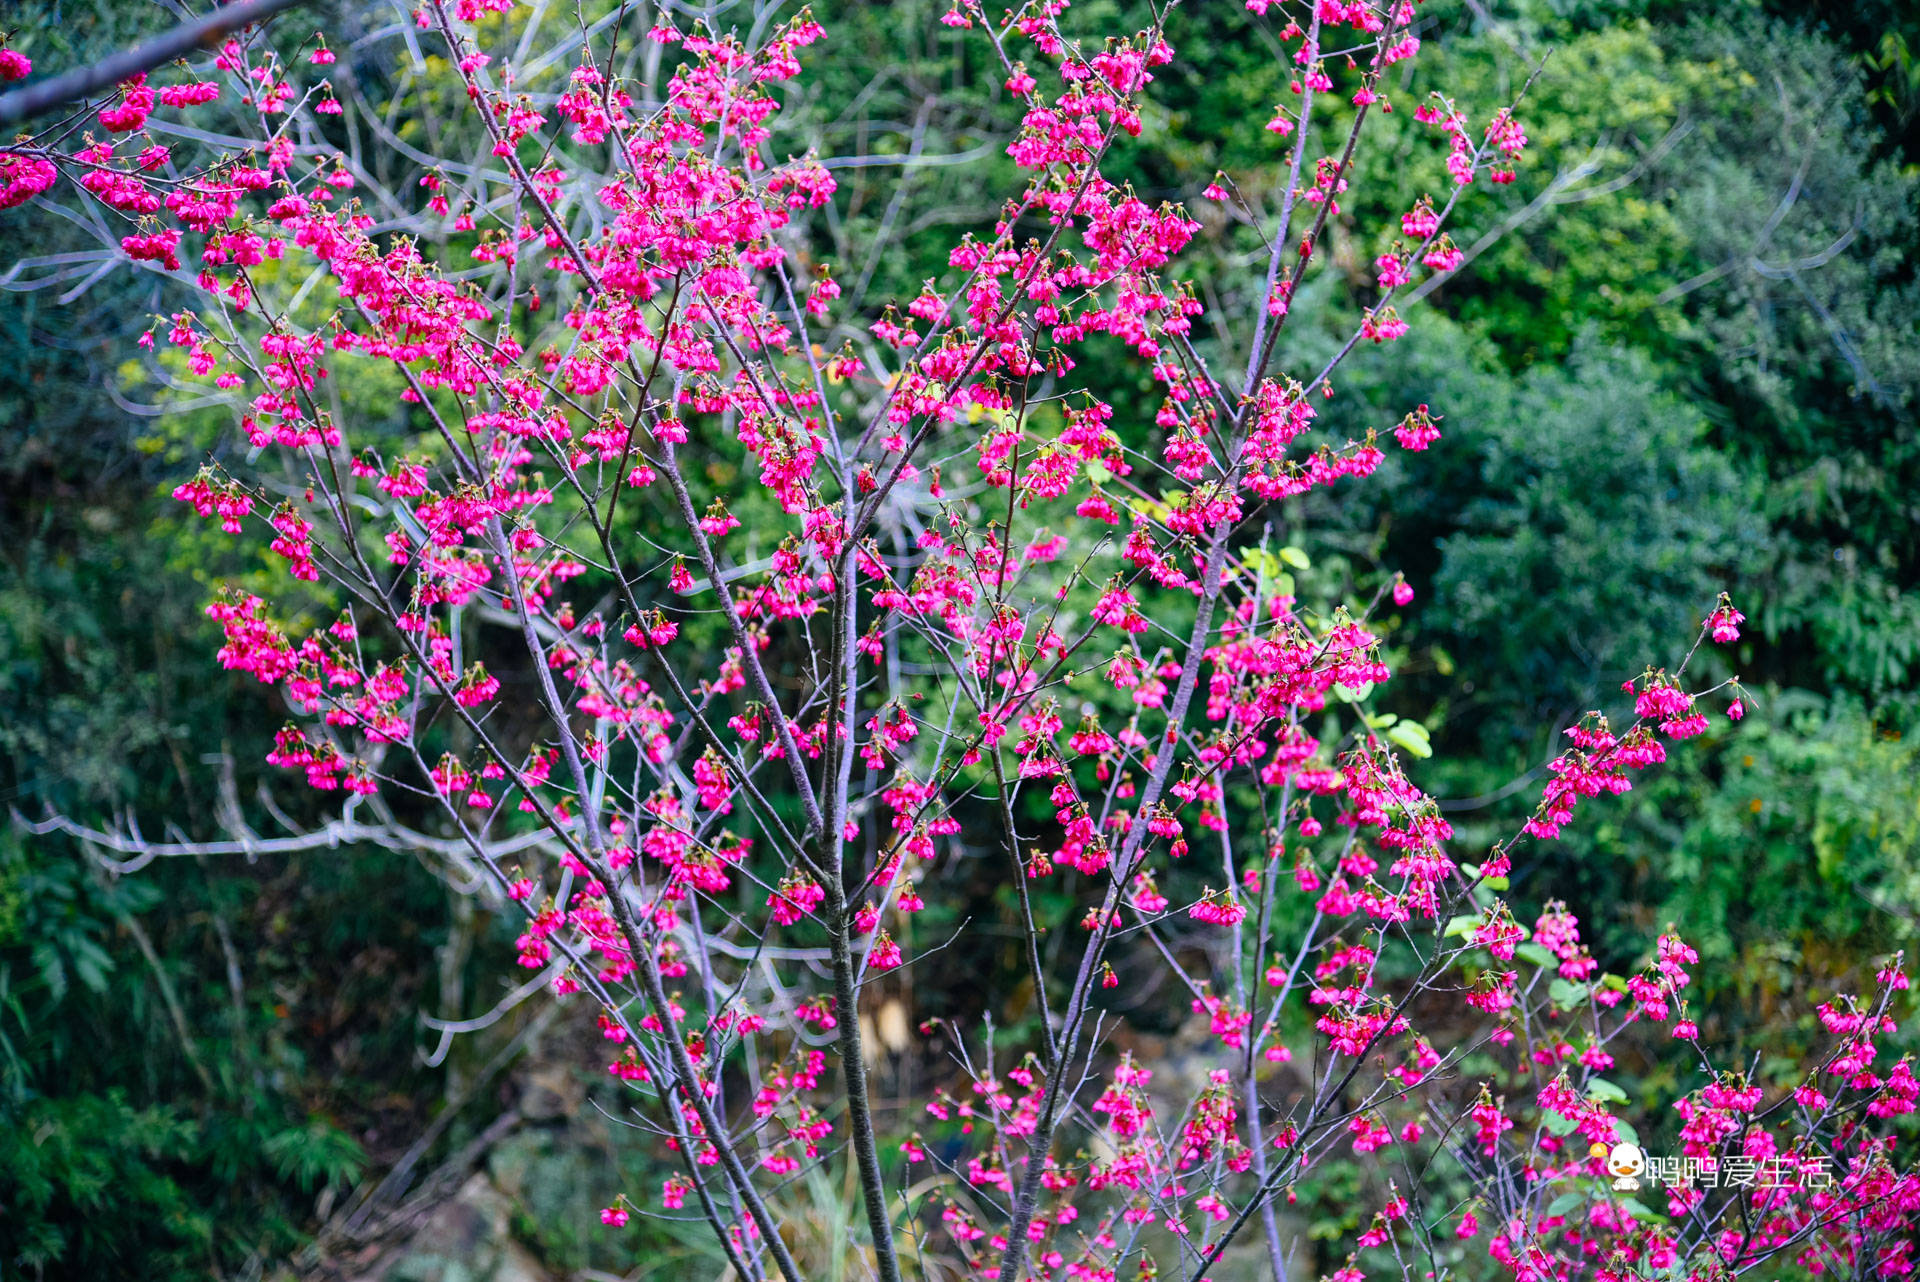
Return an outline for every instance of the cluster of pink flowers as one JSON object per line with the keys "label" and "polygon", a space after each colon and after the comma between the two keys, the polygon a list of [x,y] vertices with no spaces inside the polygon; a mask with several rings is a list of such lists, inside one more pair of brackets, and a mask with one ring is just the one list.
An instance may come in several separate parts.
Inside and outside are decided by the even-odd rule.
{"label": "cluster of pink flowers", "polygon": [[[1828,1117],[1840,1097],[1884,1121],[1913,1109],[1912,1072],[1879,1063],[1890,1016],[1841,1001],[1822,1014],[1841,1045],[1830,1073],[1797,1086],[1807,1123],[1781,1153],[1852,1162],[1830,1196],[1755,1203],[1755,1231],[1688,1240],[1592,1190],[1598,1145],[1618,1136],[1604,1078],[1621,1035],[1706,1044],[1682,997],[1698,957],[1670,935],[1641,974],[1604,976],[1564,904],[1525,927],[1498,895],[1526,838],[1545,840],[1708,724],[1682,667],[1627,682],[1636,720],[1618,735],[1598,712],[1575,726],[1522,833],[1463,866],[1452,828],[1394,748],[1427,742],[1367,710],[1389,670],[1387,620],[1307,610],[1256,532],[1263,506],[1373,473],[1382,429],[1339,441],[1316,421],[1333,369],[1302,382],[1272,367],[1275,340],[1352,179],[1351,146],[1325,147],[1316,96],[1338,93],[1355,143],[1419,49],[1411,2],[1281,4],[1295,99],[1268,122],[1302,177],[1271,246],[1246,372],[1216,368],[1201,289],[1177,261],[1202,226],[1180,202],[1150,203],[1103,172],[1174,53],[1160,25],[1098,41],[1071,32],[1068,0],[1031,3],[997,21],[961,0],[948,25],[990,31],[1020,122],[1004,148],[1021,178],[997,221],[952,243],[943,274],[910,298],[847,316],[842,287],[794,248],[836,191],[832,168],[810,154],[780,161],[781,93],[823,31],[805,11],[750,38],[660,20],[648,35],[664,71],[647,93],[627,91],[592,38],[558,79],[525,93],[474,31],[511,0],[426,0],[417,25],[444,46],[476,159],[469,210],[450,175],[421,173],[405,236],[377,224],[349,157],[317,156],[279,128],[201,160],[144,136],[156,111],[271,117],[333,102],[251,34],[222,47],[205,79],[125,83],[93,113],[105,140],[0,146],[0,207],[26,204],[60,177],[124,226],[117,252],[196,283],[203,305],[159,327],[192,377],[231,395],[243,439],[288,463],[278,479],[205,470],[174,494],[229,535],[259,538],[292,584],[333,582],[353,610],[304,634],[259,595],[217,600],[221,664],[281,687],[295,716],[267,759],[327,793],[404,789],[426,800],[524,918],[518,963],[598,1007],[611,1078],[643,1105],[679,1167],[660,1187],[661,1209],[701,1208],[741,1276],[795,1275],[771,1202],[804,1165],[849,1146],[881,1275],[893,1261],[897,1193],[979,1278],[1100,1281],[1218,1257],[1268,1201],[1342,1148],[1381,1160],[1461,1129],[1485,1160],[1456,1228],[1521,1279],[1622,1278],[1687,1257],[1733,1264],[1785,1244],[1891,1269],[1907,1257],[1882,1243],[1920,1194],[1886,1159],[1884,1132]],[[1041,1031],[1009,1061],[994,1033],[927,1023],[963,1068],[926,1103],[930,1132],[898,1141],[910,1162],[938,1161],[978,1198],[888,1188],[865,1077],[878,1012],[932,956],[917,914],[980,867],[981,822],[996,829]],[[1212,1059],[1185,1087],[1105,1045],[1098,1003],[1149,968],[1169,968]],[[1445,229],[1459,190],[1400,214],[1346,348],[1403,336],[1395,291],[1466,260]],[[1437,131],[1454,187],[1513,180],[1528,137],[1507,107],[1478,118],[1438,93],[1413,113]],[[1431,1188],[1371,1185],[1347,1282],[1435,1219]],[[1717,1082],[1685,1101],[1686,1144],[1761,1154],[1753,1084]],[[1449,1093],[1462,1058],[1419,1030],[1435,1014],[1481,1031],[1512,1092]],[[339,374],[375,367],[395,381],[409,439],[373,440]],[[1074,376],[1090,349],[1129,352],[1153,391],[1140,408],[1103,401]],[[1288,1112],[1261,1089],[1305,1051],[1334,1071]],[[1421,404],[1390,430],[1413,453],[1439,441],[1438,416]],[[1723,597],[1702,632],[1731,643],[1744,617]],[[1413,602],[1405,576],[1382,574],[1376,601]],[[1535,1192],[1584,1180],[1574,1213]],[[652,521],[638,557],[623,524],[642,505]],[[1224,890],[1176,890],[1196,859]],[[600,1212],[611,1228],[644,1209],[623,1195]],[[0,79],[26,74],[25,60],[0,49]],[[504,852],[510,822],[539,839]],[[1240,200],[1224,174],[1205,198]]]}

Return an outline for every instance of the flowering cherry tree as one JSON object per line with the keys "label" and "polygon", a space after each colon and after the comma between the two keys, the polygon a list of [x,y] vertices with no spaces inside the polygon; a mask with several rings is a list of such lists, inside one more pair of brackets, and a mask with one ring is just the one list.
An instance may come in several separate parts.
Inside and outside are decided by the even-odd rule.
{"label": "flowering cherry tree", "polygon": [[[277,688],[291,716],[267,759],[339,803],[326,837],[419,844],[480,877],[524,919],[517,958],[539,984],[597,1011],[606,1060],[670,1171],[657,1188],[609,1188],[602,1220],[698,1215],[740,1279],[810,1277],[784,1226],[796,1172],[850,1163],[865,1231],[837,1247],[869,1274],[1021,1279],[1500,1275],[1529,1279],[1907,1274],[1920,1195],[1895,1146],[1920,1084],[1883,1049],[1908,982],[1896,957],[1869,990],[1821,1006],[1827,1050],[1786,1087],[1714,1060],[1687,1008],[1694,950],[1667,934],[1634,974],[1603,973],[1564,903],[1524,921],[1502,897],[1511,870],[1717,715],[1742,715],[1738,684],[1689,682],[1698,647],[1737,639],[1742,617],[1726,597],[1708,606],[1691,649],[1570,729],[1533,816],[1505,842],[1466,852],[1418,781],[1426,731],[1369,709],[1388,672],[1382,606],[1414,599],[1404,576],[1325,612],[1299,599],[1268,518],[1293,495],[1365,482],[1389,449],[1433,448],[1442,420],[1424,404],[1356,441],[1316,423],[1348,354],[1407,334],[1403,290],[1462,264],[1447,223],[1463,190],[1511,180],[1525,155],[1524,100],[1473,104],[1418,87],[1421,16],[1410,0],[1247,0],[1291,63],[1291,94],[1260,128],[1284,140],[1290,183],[1261,210],[1223,173],[1188,205],[1149,202],[1107,176],[1171,60],[1163,14],[1136,32],[1084,29],[1066,0],[1030,0],[1002,14],[959,0],[944,19],[990,59],[1020,117],[1004,148],[1021,173],[992,226],[959,238],[918,296],[851,311],[812,238],[837,189],[828,157],[783,151],[779,111],[828,30],[775,3],[699,21],[700,6],[593,6],[563,30],[507,0],[427,0],[385,32],[445,112],[431,152],[395,137],[416,186],[379,181],[333,120],[358,86],[324,38],[238,30],[203,64],[144,72],[0,150],[0,207],[71,202],[110,253],[192,284],[194,301],[142,338],[174,371],[227,397],[245,448],[178,487],[174,497],[285,568],[280,599],[230,589],[207,608],[225,634],[217,662]],[[983,862],[1011,894],[1035,1020],[1022,1027],[921,1011],[944,1072],[907,1119],[875,1106],[862,998],[947,947],[915,920]],[[1318,269],[1370,123],[1398,108],[1425,126],[1451,180],[1373,236],[1375,290],[1322,362],[1287,368],[1292,305]],[[1624,1043],[1678,1045],[1697,1077],[1673,1104],[1683,1173],[1636,1197],[1647,1160],[1609,1072]],[[1208,1025],[1206,1071],[1185,1084],[1117,1045],[1116,988],[1153,970]],[[1258,230],[1265,271],[1242,309],[1209,313],[1180,263],[1207,204]],[[1286,1209],[1315,1170],[1344,1159],[1363,1170],[1362,1232],[1336,1249],[1313,1245]],[[1124,351],[1158,390],[1144,401],[1104,400],[1082,362]],[[188,848],[85,833],[138,862]],[[368,403],[378,373],[402,405]],[[0,78],[33,71],[9,48]]]}

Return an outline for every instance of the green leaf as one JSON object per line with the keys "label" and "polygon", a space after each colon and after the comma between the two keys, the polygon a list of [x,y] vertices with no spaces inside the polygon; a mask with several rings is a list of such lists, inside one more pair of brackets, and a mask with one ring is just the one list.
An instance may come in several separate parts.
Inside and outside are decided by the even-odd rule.
{"label": "green leaf", "polygon": [[1549,983],[1548,995],[1554,1005],[1564,1010],[1571,1010],[1581,1005],[1587,996],[1588,990],[1585,985],[1577,985],[1563,979],[1556,978]]}
{"label": "green leaf", "polygon": [[57,950],[43,940],[33,945],[31,954],[42,982],[47,989],[51,1000],[57,1004],[64,998],[68,985],[66,969]]}
{"label": "green leaf", "polygon": [[1424,759],[1431,757],[1432,749],[1430,737],[1425,727],[1418,722],[1400,721],[1386,733],[1389,740],[1417,758]]}
{"label": "green leaf", "polygon": [[1607,1103],[1626,1103],[1630,1098],[1626,1092],[1616,1084],[1605,1078],[1596,1076],[1589,1080],[1587,1089],[1590,1096]]}
{"label": "green leaf", "polygon": [[1304,571],[1310,568],[1311,561],[1308,555],[1301,549],[1295,546],[1284,546],[1279,551],[1279,557],[1288,565],[1298,570]]}
{"label": "green leaf", "polygon": [[1449,937],[1463,936],[1471,932],[1476,926],[1479,921],[1478,915],[1458,915],[1449,920],[1443,932],[1443,937]]}
{"label": "green leaf", "polygon": [[1558,1196],[1547,1206],[1545,1214],[1549,1217],[1565,1216],[1584,1204],[1587,1199],[1584,1193],[1577,1191],[1569,1191]]}
{"label": "green leaf", "polygon": [[1537,966],[1544,968],[1555,966],[1558,960],[1552,952],[1537,943],[1528,942],[1517,945],[1516,954]]}
{"label": "green leaf", "polygon": [[1542,1124],[1549,1134],[1559,1137],[1564,1137],[1578,1128],[1578,1120],[1558,1113],[1548,1112],[1543,1115]]}
{"label": "green leaf", "polygon": [[1282,567],[1280,562],[1274,554],[1263,548],[1246,550],[1242,558],[1246,565],[1263,578],[1279,573]]}
{"label": "green leaf", "polygon": [[303,1128],[282,1131],[267,1139],[262,1149],[283,1177],[295,1180],[303,1190],[311,1191],[316,1187],[348,1183],[357,1178],[366,1165],[365,1152],[354,1139],[324,1119],[314,1118]]}
{"label": "green leaf", "polygon": [[84,937],[77,937],[72,942],[74,974],[89,991],[98,994],[105,992],[108,985],[108,978],[114,967],[111,956],[94,941]]}

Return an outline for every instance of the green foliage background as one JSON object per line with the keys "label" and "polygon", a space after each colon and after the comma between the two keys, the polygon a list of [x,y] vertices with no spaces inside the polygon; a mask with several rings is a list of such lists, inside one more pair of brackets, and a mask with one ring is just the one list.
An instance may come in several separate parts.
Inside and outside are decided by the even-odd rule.
{"label": "green foliage background", "polygon": [[[1468,194],[1454,238],[1477,259],[1410,313],[1412,337],[1355,358],[1326,414],[1336,429],[1384,427],[1421,402],[1442,417],[1443,440],[1423,456],[1394,455],[1375,481],[1286,506],[1275,532],[1312,553],[1298,590],[1324,605],[1361,599],[1402,571],[1420,594],[1397,618],[1397,680],[1378,710],[1425,727],[1436,751],[1422,773],[1471,847],[1515,825],[1563,728],[1648,663],[1671,662],[1723,586],[1750,617],[1746,640],[1709,658],[1753,691],[1748,719],[1689,744],[1625,800],[1593,806],[1560,846],[1515,873],[1521,904],[1568,899],[1607,966],[1630,966],[1669,922],[1701,949],[1707,1038],[1788,1055],[1812,1025],[1783,1015],[1911,941],[1920,918],[1920,547],[1920,236],[1920,76],[1911,6],[1582,0],[1428,1],[1427,59],[1462,102],[1502,103],[1550,49],[1523,116],[1534,143],[1518,183]],[[223,1277],[290,1256],[363,1175],[381,1173],[443,1108],[457,1111],[434,1152],[450,1152],[488,1123],[466,1086],[520,1025],[461,1043],[443,1067],[424,1068],[418,1012],[476,1015],[499,996],[511,932],[412,863],[375,850],[160,862],[131,877],[111,878],[69,842],[0,826],[0,1277]],[[163,495],[222,442],[216,425],[189,413],[156,418],[158,371],[121,367],[144,317],[177,303],[153,277],[120,271],[64,304],[42,291],[0,296],[0,795],[19,811],[218,836],[223,786],[264,831],[259,761],[282,714],[268,694],[217,671],[201,610],[215,581],[268,572],[201,543]],[[851,169],[814,245],[852,295],[912,296],[959,232],[992,219],[1010,110],[979,50],[936,23],[944,2],[815,3],[830,36],[785,112],[792,150],[977,161]],[[1148,198],[1193,197],[1222,169],[1259,206],[1284,184],[1281,145],[1258,129],[1288,78],[1231,3],[1183,9],[1169,32],[1179,52],[1122,172]],[[1445,178],[1405,112],[1380,122],[1332,235],[1335,270],[1309,290],[1280,362],[1317,368],[1381,245],[1363,237]],[[137,0],[81,7],[31,1],[7,13],[19,47],[49,68],[100,56],[166,20]],[[1248,228],[1209,221],[1194,264],[1211,311],[1233,317],[1254,304],[1261,247]],[[521,1228],[552,1265],[627,1267],[635,1238],[617,1247],[578,1206],[523,1206]],[[916,981],[921,1016],[977,1002],[976,972],[1019,974],[1012,944]],[[55,253],[76,243],[57,221],[14,214],[4,224],[8,257]],[[1090,361],[1103,393],[1125,405],[1147,387],[1126,363]],[[982,867],[973,910],[1015,911],[997,868]],[[1315,1202],[1331,1235],[1353,1173],[1335,1171]],[[1623,1075],[1654,1092],[1668,1070],[1648,1062]],[[1080,22],[1138,7],[1088,0]]]}

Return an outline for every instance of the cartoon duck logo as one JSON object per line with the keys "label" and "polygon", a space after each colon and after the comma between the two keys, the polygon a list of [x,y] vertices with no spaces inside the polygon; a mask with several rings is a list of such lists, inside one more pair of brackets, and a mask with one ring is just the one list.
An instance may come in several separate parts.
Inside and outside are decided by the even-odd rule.
{"label": "cartoon duck logo", "polygon": [[1603,1159],[1607,1173],[1613,1177],[1612,1188],[1620,1192],[1636,1192],[1642,1187],[1638,1178],[1646,1168],[1645,1158],[1641,1149],[1633,1143],[1621,1143],[1610,1147],[1596,1142],[1590,1149],[1590,1156]]}

